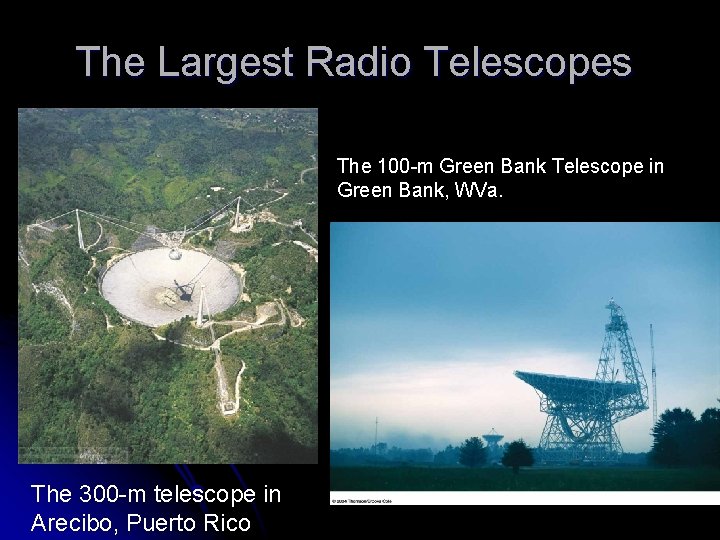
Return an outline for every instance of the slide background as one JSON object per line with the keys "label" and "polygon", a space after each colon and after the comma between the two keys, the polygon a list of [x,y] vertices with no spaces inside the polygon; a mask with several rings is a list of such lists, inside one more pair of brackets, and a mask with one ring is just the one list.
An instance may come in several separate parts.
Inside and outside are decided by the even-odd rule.
{"label": "slide background", "polygon": [[[330,221],[474,221],[717,220],[716,202],[704,190],[714,174],[704,161],[702,128],[709,123],[709,100],[693,77],[692,54],[659,31],[639,41],[606,29],[594,35],[582,26],[575,36],[565,36],[545,26],[532,35],[491,37],[484,28],[493,21],[469,20],[466,30],[406,22],[373,35],[359,23],[357,32],[319,30],[316,24],[299,24],[289,33],[281,32],[270,15],[225,20],[222,13],[196,13],[168,38],[170,23],[141,30],[132,26],[113,32],[102,23],[75,29],[59,24],[31,28],[13,50],[20,55],[5,82],[15,86],[17,107],[319,107],[319,160],[323,162],[319,200],[321,240],[327,247]],[[35,512],[66,517],[77,514],[109,515],[121,525],[127,512],[172,516],[178,512],[201,519],[200,505],[131,507],[127,505],[35,504],[30,483],[52,484],[76,490],[80,484],[116,484],[125,488],[198,483],[207,487],[235,487],[244,483],[258,490],[265,484],[282,489],[282,504],[259,504],[247,513],[253,522],[252,535],[284,536],[319,531],[376,529],[366,508],[328,508],[328,435],[321,429],[329,420],[328,401],[320,395],[319,466],[237,466],[237,476],[230,466],[143,466],[17,465],[16,309],[9,300],[3,313],[2,332],[4,440],[1,453],[7,477],[2,488],[8,537],[26,537]],[[530,160],[554,155],[611,160],[656,158],[665,162],[664,176],[619,179],[603,176],[495,176],[502,200],[341,199],[335,192],[341,176],[335,158],[343,155],[370,161],[393,156],[436,162],[445,155],[464,160],[495,159],[501,156]],[[454,51],[471,54],[473,44],[486,52],[549,53],[554,52],[625,53],[633,57],[631,77],[582,78],[572,87],[565,78],[511,79],[432,77],[432,58],[423,45],[447,44]],[[187,52],[275,52],[289,45],[295,54],[295,79],[239,79],[234,85],[222,86],[213,79],[160,79],[157,75],[157,51],[161,44],[177,59]],[[403,79],[306,78],[304,66],[305,47],[320,44],[360,56],[376,44],[412,57],[413,74]],[[143,54],[147,71],[141,78],[84,78],[84,58],[73,49],[80,44],[107,44],[113,52]],[[328,300],[329,259],[326,251],[320,261],[321,318],[319,360],[320,388],[327,391],[330,370]],[[436,520],[393,521],[398,528],[449,524],[438,516]],[[466,512],[459,524],[489,519],[490,513]],[[8,193],[4,215],[13,226],[14,203]],[[217,30],[200,40],[194,28],[213,26]],[[400,179],[387,176],[376,183],[394,183]],[[416,27],[415,38],[401,35]],[[230,508],[214,510],[231,515]]]}

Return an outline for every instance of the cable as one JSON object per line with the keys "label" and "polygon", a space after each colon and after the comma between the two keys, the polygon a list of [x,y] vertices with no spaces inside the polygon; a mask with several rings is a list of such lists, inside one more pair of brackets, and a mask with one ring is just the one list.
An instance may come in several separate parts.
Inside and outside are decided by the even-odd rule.
{"label": "cable", "polygon": [[[252,210],[266,206],[282,199],[288,194],[284,192],[280,197],[258,204],[252,204],[240,195],[236,196],[223,206],[209,214],[205,219],[199,218],[201,221],[189,229],[184,229],[182,238],[193,232],[222,212],[239,200]],[[146,227],[146,225],[115,217],[111,217],[81,209],[76,209],[80,212],[113,225],[123,228],[136,234],[145,236],[164,245],[167,243],[158,239],[159,234],[146,233],[127,226],[120,222],[128,223],[134,225],[142,227]],[[62,214],[39,223],[32,224],[29,226],[40,226],[70,214],[76,210],[71,210]],[[156,230],[161,234],[165,234],[169,235],[178,231],[171,231],[155,226]]]}
{"label": "cable", "polygon": [[[122,221],[126,223],[129,223],[143,227],[145,227],[145,224],[138,223],[123,219],[112,216],[106,216],[102,214],[95,214],[91,212],[84,210],[80,209],[80,211],[94,216],[99,216],[104,218],[110,220]],[[172,232],[163,229],[159,227],[155,227],[159,230],[163,232]]]}
{"label": "cable", "polygon": [[234,203],[239,199],[241,201],[252,210],[262,207],[284,198],[288,194],[282,194],[280,197],[258,204],[253,205],[240,195],[235,197],[219,209],[208,215],[208,217],[201,221],[196,225],[186,231],[186,234],[195,231],[202,225],[210,220],[214,217],[222,212]]}
{"label": "cable", "polygon": [[208,256],[210,257],[208,261],[202,269],[197,273],[193,279],[188,282],[188,284],[194,284],[194,283],[205,270],[207,267],[214,259],[212,256]]}
{"label": "cable", "polygon": [[130,259],[130,260],[138,275],[146,284],[151,285],[153,284],[151,283],[145,279],[141,272],[137,268],[132,257],[133,257],[133,253],[127,257]]}
{"label": "cable", "polygon": [[117,223],[109,219],[95,214],[91,212],[85,211],[83,210],[84,213],[93,217],[107,222],[111,224],[125,229],[140,235],[143,235],[155,241],[158,241],[156,237],[150,234],[146,233],[142,231],[138,231],[130,227],[128,227],[120,223]]}
{"label": "cable", "polygon": [[30,226],[34,225],[38,225],[40,226],[45,224],[56,219],[58,219],[67,215],[75,211],[76,210],[71,210],[67,212],[58,216],[54,217],[42,222],[31,224],[30,225]]}
{"label": "cable", "polygon": [[186,234],[193,231],[197,229],[202,225],[207,222],[233,204],[240,196],[234,198],[226,204],[216,211],[212,213],[205,219],[192,228],[187,230]]}

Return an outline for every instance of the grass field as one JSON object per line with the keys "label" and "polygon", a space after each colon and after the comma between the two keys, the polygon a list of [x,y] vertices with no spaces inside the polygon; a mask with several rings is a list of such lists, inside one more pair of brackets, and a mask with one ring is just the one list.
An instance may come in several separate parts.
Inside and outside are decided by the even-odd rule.
{"label": "grass field", "polygon": [[720,490],[720,469],[664,469],[642,468],[567,468],[523,469],[515,476],[510,469],[481,469],[416,467],[331,467],[331,491],[558,491],[674,491],[697,490]]}

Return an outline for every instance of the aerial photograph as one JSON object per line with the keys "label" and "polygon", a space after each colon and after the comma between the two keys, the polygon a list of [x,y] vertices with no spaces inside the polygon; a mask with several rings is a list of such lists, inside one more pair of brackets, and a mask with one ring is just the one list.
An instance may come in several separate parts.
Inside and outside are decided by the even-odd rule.
{"label": "aerial photograph", "polygon": [[331,491],[720,491],[720,223],[514,223],[331,223],[330,465]]}
{"label": "aerial photograph", "polygon": [[18,462],[27,463],[317,463],[318,328],[318,124],[317,109],[18,109]]}

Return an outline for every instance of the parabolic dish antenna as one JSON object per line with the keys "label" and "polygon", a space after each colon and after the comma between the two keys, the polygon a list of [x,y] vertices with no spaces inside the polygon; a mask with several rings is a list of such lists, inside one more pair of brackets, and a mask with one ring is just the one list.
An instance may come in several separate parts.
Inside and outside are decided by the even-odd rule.
{"label": "parabolic dish antenna", "polygon": [[104,275],[101,285],[101,293],[122,315],[129,319],[151,327],[161,326],[186,316],[196,316],[200,300],[200,283],[205,286],[205,298],[212,313],[224,311],[233,305],[240,294],[240,284],[235,272],[225,263],[202,252],[191,250],[183,250],[180,259],[170,258],[166,247],[134,253],[118,261]]}

